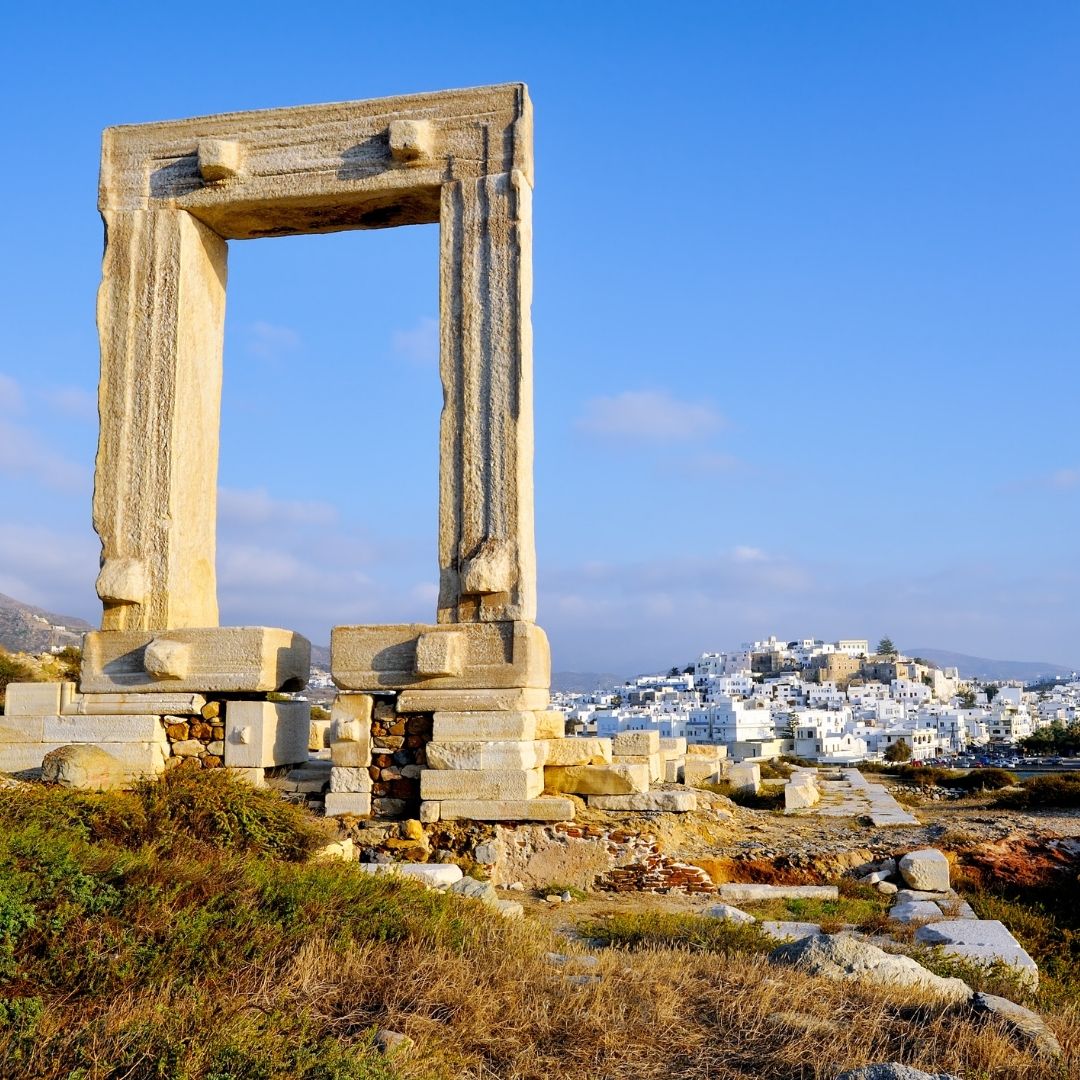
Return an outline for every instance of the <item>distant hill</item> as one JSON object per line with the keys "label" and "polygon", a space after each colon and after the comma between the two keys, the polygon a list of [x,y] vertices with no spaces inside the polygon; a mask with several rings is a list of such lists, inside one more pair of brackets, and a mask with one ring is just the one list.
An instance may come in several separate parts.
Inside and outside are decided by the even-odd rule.
{"label": "distant hill", "polygon": [[312,665],[326,671],[330,670],[330,648],[326,646],[311,645],[311,657]]}
{"label": "distant hill", "polygon": [[0,593],[0,647],[13,652],[41,653],[56,647],[80,644],[82,634],[93,627],[77,617],[53,614]]}
{"label": "distant hill", "polygon": [[1041,679],[1070,675],[1074,669],[1046,662],[1002,660],[987,659],[934,648],[919,647],[904,649],[905,655],[922,657],[935,663],[940,667],[957,667],[962,677],[988,680],[1033,682]]}
{"label": "distant hill", "polygon": [[608,673],[582,672],[553,672],[551,679],[551,690],[572,693],[590,693],[598,689],[620,685],[627,680],[625,676]]}

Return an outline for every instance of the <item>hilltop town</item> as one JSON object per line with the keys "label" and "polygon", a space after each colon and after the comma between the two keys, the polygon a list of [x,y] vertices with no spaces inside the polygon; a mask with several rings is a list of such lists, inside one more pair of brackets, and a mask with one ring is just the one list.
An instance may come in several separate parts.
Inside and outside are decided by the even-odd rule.
{"label": "hilltop town", "polygon": [[895,760],[965,762],[978,756],[1015,754],[1020,743],[1038,732],[1075,723],[1080,714],[1080,680],[1062,681],[1031,690],[1019,682],[991,683],[962,679],[957,667],[942,668],[924,658],[904,656],[885,638],[872,650],[867,639],[780,641],[774,636],[725,652],[703,652],[692,665],[589,693],[553,693],[553,706],[567,714],[569,732],[606,738],[626,732],[656,730],[663,738],[685,738],[689,744],[724,745],[731,760],[772,760],[788,754],[828,765]]}

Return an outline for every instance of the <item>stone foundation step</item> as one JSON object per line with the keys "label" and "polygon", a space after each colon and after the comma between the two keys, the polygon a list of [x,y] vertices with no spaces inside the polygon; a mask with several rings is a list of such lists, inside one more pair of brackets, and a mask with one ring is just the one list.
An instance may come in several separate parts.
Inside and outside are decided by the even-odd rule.
{"label": "stone foundation step", "polygon": [[429,822],[439,820],[522,821],[571,821],[575,815],[575,807],[572,799],[553,797],[540,797],[530,799],[496,800],[461,799],[435,801],[424,801],[421,806],[420,820]]}
{"label": "stone foundation step", "polygon": [[269,786],[286,793],[322,793],[331,782],[331,763],[327,761],[311,761],[306,764],[293,769],[283,776],[270,778],[267,782]]}

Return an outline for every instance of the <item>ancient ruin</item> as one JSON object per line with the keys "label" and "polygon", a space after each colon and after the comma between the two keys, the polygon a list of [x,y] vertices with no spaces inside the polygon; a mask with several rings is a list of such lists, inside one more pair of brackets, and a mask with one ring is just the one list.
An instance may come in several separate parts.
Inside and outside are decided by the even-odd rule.
{"label": "ancient ruin", "polygon": [[157,772],[182,762],[232,768],[260,783],[265,769],[304,763],[310,742],[307,706],[279,696],[307,685],[310,643],[286,628],[218,626],[215,568],[216,496],[228,241],[436,222],[440,224],[440,372],[444,395],[440,443],[438,608],[431,625],[339,626],[332,630],[332,675],[338,688],[330,731],[328,814],[419,811],[424,819],[564,820],[574,815],[570,799],[543,795],[545,788],[614,797],[646,794],[663,773],[657,746],[634,746],[615,756],[609,740],[564,740],[562,716],[548,711],[550,663],[547,639],[537,623],[532,474],[531,240],[532,110],[525,86],[511,84],[387,99],[232,114],[106,129],[103,138],[99,199],[107,237],[97,312],[101,347],[100,428],[92,518],[103,548],[97,590],[103,605],[101,629],[85,636],[80,684],[11,692],[5,728],[8,764],[30,767],[57,746],[87,742],[119,756],[129,775]]}

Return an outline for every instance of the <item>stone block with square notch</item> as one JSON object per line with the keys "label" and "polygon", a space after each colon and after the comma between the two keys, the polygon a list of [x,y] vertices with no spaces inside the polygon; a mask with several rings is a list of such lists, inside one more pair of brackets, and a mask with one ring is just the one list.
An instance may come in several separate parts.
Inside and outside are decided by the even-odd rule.
{"label": "stone block with square notch", "polygon": [[310,704],[305,701],[278,702],[233,700],[226,703],[224,764],[229,767],[251,768],[301,764],[308,760],[308,741],[310,722]]}
{"label": "stone block with square notch", "polygon": [[[85,634],[79,689],[83,694],[100,693],[220,692],[245,693],[303,689],[310,674],[310,645],[306,638],[290,630],[262,627],[216,627],[212,628],[181,628],[164,631],[95,631]],[[159,675],[147,669],[146,656],[151,653],[153,667],[162,670],[164,645],[181,647],[185,656],[182,669],[185,674]]]}
{"label": "stone block with square notch", "polygon": [[550,651],[544,631],[533,622],[498,622],[427,625],[410,624],[334,627],[331,637],[331,669],[335,684],[344,689],[370,691],[400,689],[460,689],[547,688],[550,684]]}

